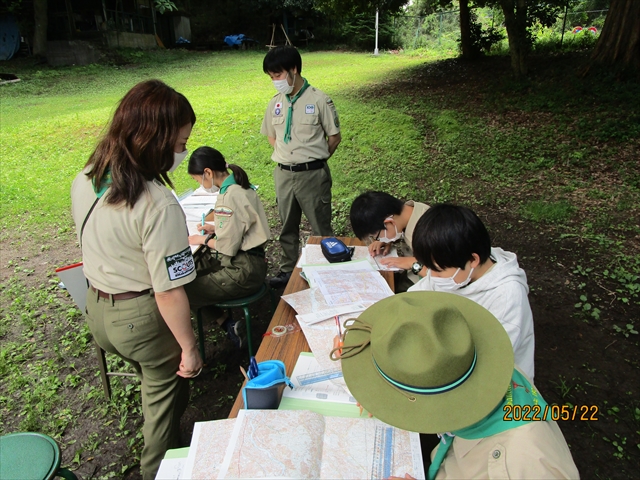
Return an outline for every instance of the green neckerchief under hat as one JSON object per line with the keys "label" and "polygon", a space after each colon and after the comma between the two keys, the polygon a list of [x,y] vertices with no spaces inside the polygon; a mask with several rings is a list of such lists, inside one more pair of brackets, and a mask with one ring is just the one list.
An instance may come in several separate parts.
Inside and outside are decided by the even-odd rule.
{"label": "green neckerchief under hat", "polygon": [[469,440],[485,438],[530,423],[530,421],[520,420],[505,421],[505,406],[539,406],[543,412],[547,404],[534,386],[521,373],[514,369],[511,382],[501,403],[486,417],[473,425],[456,431],[443,433],[427,475],[428,480],[434,480],[444,459],[456,436]]}
{"label": "green neckerchief under hat", "polygon": [[[237,185],[234,174],[232,173],[224,180],[220,188],[219,193],[222,194],[226,193],[227,189],[232,185]],[[257,187],[251,184],[250,185],[250,189],[251,188],[256,191]]]}
{"label": "green neckerchief under hat", "polygon": [[304,79],[304,83],[298,93],[292,98],[291,98],[289,94],[284,95],[289,103],[289,107],[287,113],[285,128],[284,141],[285,145],[289,143],[291,139],[291,130],[293,111],[293,104],[296,102],[309,86],[308,80]]}

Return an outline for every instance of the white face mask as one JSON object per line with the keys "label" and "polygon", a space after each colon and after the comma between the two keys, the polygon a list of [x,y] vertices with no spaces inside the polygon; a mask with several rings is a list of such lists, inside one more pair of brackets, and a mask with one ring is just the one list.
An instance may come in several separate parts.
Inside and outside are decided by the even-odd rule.
{"label": "white face mask", "polygon": [[[289,85],[287,78],[280,80],[274,80],[272,81],[275,88],[279,93],[285,94],[289,94],[291,93],[293,89],[293,85],[294,83],[295,85],[295,74],[293,78],[293,83],[292,85]],[[287,72],[287,77],[290,75]]]}
{"label": "white face mask", "polygon": [[[379,236],[377,240],[383,243],[391,243],[399,240],[402,239],[404,235],[403,232],[398,232],[396,225],[393,223],[396,233],[394,237],[392,238],[387,238],[386,235],[386,228],[385,231],[384,236]],[[392,219],[392,217],[387,217],[384,221]]]}
{"label": "white face mask", "polygon": [[185,151],[180,153],[174,152],[174,161],[172,166],[169,170],[169,172],[174,172],[186,157],[188,155],[188,151],[186,148]]}
{"label": "white face mask", "polygon": [[471,276],[475,268],[471,268],[471,269],[467,278],[463,282],[459,283],[455,283],[454,277],[461,271],[459,267],[454,274],[450,277],[435,277],[431,275],[431,270],[429,269],[427,273],[427,277],[429,277],[433,286],[434,286],[436,291],[448,292],[452,292],[464,287],[469,284],[471,280]]}
{"label": "white face mask", "polygon": [[211,180],[212,183],[210,188],[205,187],[204,182],[204,172],[203,175],[203,181],[201,185],[204,190],[209,193],[215,193],[220,190],[219,189],[213,182],[213,177]]}

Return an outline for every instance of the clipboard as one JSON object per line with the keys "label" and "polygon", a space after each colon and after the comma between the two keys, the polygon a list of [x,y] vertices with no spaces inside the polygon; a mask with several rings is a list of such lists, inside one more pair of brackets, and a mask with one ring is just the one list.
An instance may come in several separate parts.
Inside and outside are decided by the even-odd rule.
{"label": "clipboard", "polygon": [[84,314],[86,310],[86,294],[89,287],[89,283],[84,274],[83,269],[83,262],[73,264],[56,269],[55,271],[81,312]]}

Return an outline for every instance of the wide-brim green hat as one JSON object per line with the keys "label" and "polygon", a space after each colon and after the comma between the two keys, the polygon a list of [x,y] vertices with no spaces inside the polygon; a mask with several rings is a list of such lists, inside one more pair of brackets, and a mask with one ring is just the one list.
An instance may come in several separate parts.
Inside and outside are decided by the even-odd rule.
{"label": "wide-brim green hat", "polygon": [[438,433],[452,431],[467,427],[479,421],[493,411],[507,392],[514,366],[514,357],[511,342],[504,328],[492,314],[477,303],[456,294],[440,292],[407,292],[389,297],[369,307],[352,323],[347,320],[342,357],[342,369],[347,386],[357,401],[374,416],[389,424],[406,430],[424,433]]}

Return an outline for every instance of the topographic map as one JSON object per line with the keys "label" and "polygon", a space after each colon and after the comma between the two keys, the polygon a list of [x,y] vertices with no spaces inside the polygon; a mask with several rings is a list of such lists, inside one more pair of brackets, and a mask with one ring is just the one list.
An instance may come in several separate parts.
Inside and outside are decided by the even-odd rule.
{"label": "topographic map", "polygon": [[[396,429],[375,419],[326,417],[306,410],[287,411],[273,410],[240,410],[220,470],[193,470],[192,478],[227,478],[231,479],[266,478],[312,478],[343,479],[386,478],[392,475],[403,477],[406,472],[418,479],[424,478],[418,434]],[[201,446],[207,445],[216,453],[226,437],[222,436],[206,438],[201,428],[199,441],[198,456],[208,456],[207,450],[200,450]],[[215,453],[212,458],[219,459],[219,454]]]}
{"label": "topographic map", "polygon": [[[304,247],[297,265],[300,269],[303,265],[312,264],[329,264],[329,262],[324,255],[320,245],[311,244]],[[382,270],[397,271],[401,269],[391,267],[387,267],[378,261],[382,257],[380,256],[373,257],[369,254],[368,247],[364,246],[356,246],[351,260],[366,260],[377,270]],[[392,247],[391,252],[385,256],[389,257],[398,257],[397,251],[395,247]]]}
{"label": "topographic map", "polygon": [[194,429],[191,446],[186,468],[192,472],[186,476],[180,478],[203,479],[208,479],[219,478],[219,468],[224,459],[229,439],[234,430],[236,419],[226,419],[217,421],[203,422],[199,422],[194,425]]}

